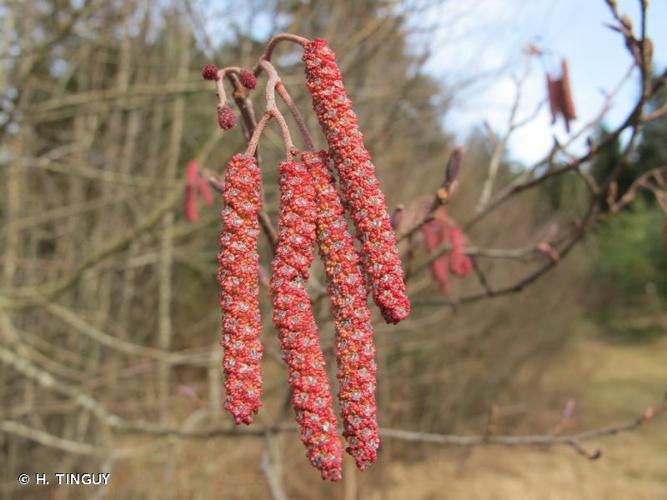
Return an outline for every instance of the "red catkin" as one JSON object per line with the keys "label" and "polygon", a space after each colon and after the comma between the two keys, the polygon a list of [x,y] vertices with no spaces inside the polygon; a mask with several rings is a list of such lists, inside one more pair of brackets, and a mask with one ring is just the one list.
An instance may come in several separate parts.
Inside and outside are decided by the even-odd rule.
{"label": "red catkin", "polygon": [[259,305],[259,289],[257,240],[259,235],[258,214],[262,205],[260,171],[254,157],[238,154],[233,157],[226,170],[223,195],[225,206],[222,213],[223,228],[219,239],[220,249],[218,256],[219,268],[217,278],[221,288],[220,303],[222,314],[222,335],[221,344],[224,348],[223,365],[225,376],[225,407],[233,416],[236,423],[250,424],[261,405],[262,384],[260,363],[263,351],[260,340],[261,324]]}
{"label": "red catkin", "polygon": [[213,195],[210,187],[207,181],[203,177],[199,176],[197,178],[197,189],[203,200],[205,205],[209,205],[213,204]]}
{"label": "red catkin", "polygon": [[456,182],[460,172],[462,165],[463,161],[463,157],[464,151],[462,146],[458,145],[454,149],[450,155],[446,168],[445,179],[444,186],[451,189]]}
{"label": "red catkin", "polygon": [[217,110],[217,117],[219,126],[224,130],[228,130],[234,127],[236,123],[236,118],[231,107],[227,104],[222,105],[218,105]]}
{"label": "red catkin", "polygon": [[195,222],[199,219],[198,206],[197,207],[198,196],[201,195],[205,205],[209,205],[213,204],[213,195],[207,181],[200,174],[200,169],[196,160],[192,160],[187,164],[186,179],[186,184],[184,194],[184,217],[191,222]]}
{"label": "red catkin", "polygon": [[406,294],[402,268],[394,234],[384,200],[370,155],[364,145],[357,119],[343,85],[341,73],[336,63],[335,55],[324,39],[315,39],[305,46],[303,57],[307,86],[312,96],[313,106],[328,142],[339,176],[342,197],[349,209],[362,245],[361,252],[363,265],[374,299],[387,323],[397,323],[409,315],[410,305]]}
{"label": "red catkin", "polygon": [[239,80],[244,87],[251,90],[256,88],[257,80],[253,73],[246,69],[241,69],[239,73]]}
{"label": "red catkin", "polygon": [[336,334],[337,377],[340,387],[338,397],[340,404],[344,428],[344,436],[348,442],[347,452],[353,456],[358,467],[363,470],[376,461],[379,444],[375,397],[376,379],[375,351],[370,311],[367,304],[367,295],[358,255],[354,247],[353,239],[348,231],[341,200],[335,188],[334,178],[328,168],[327,152],[303,152],[302,158],[315,186],[317,212],[316,229],[319,252],[324,265],[328,283],[328,291],[331,298]]}
{"label": "red catkin", "polygon": [[186,184],[184,194],[184,215],[185,219],[191,222],[197,221],[199,217],[197,206],[197,187],[199,167],[196,161],[193,160],[188,163],[186,173]]}
{"label": "red catkin", "polygon": [[449,230],[451,243],[450,266],[452,272],[460,277],[466,277],[472,270],[472,262],[468,256],[464,254],[465,248],[465,240],[461,229],[453,224],[450,224]]}
{"label": "red catkin", "polygon": [[288,367],[288,381],[292,389],[292,400],[303,444],[306,448],[309,461],[320,471],[323,479],[338,480],[342,478],[342,447],[336,431],[336,422],[323,354],[320,347],[316,323],[312,313],[310,299],[305,289],[313,256],[316,234],[316,218],[315,191],[309,174],[302,164],[291,160],[281,163],[279,170],[280,199],[278,240],[274,259],[272,263],[271,291],[273,300],[273,320],[278,330],[283,357]]}
{"label": "red catkin", "polygon": [[207,80],[212,80],[214,81],[218,79],[218,71],[219,71],[217,66],[213,64],[206,64],[202,69],[202,77]]}
{"label": "red catkin", "polygon": [[472,260],[465,254],[465,238],[460,228],[447,215],[445,211],[441,209],[435,213],[432,219],[422,226],[422,231],[426,248],[430,254],[436,251],[444,244],[450,244],[449,251],[433,261],[430,266],[432,275],[443,293],[448,293],[450,281],[449,276],[450,272],[462,278],[470,274],[473,268]]}
{"label": "red catkin", "polygon": [[[441,218],[437,217],[423,224],[422,228],[425,244],[428,253],[432,253],[438,249],[442,244],[449,242],[449,229],[445,221]],[[448,293],[450,281],[449,278],[449,253],[446,253],[431,262],[430,267],[433,278],[438,284],[441,292]]]}

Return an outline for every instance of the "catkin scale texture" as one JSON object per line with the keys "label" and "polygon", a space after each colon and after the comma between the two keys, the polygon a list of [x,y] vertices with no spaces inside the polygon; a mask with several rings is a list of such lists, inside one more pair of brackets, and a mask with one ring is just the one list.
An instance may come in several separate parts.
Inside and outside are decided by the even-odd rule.
{"label": "catkin scale texture", "polygon": [[327,377],[324,357],[320,346],[316,323],[311,308],[311,303],[305,287],[314,253],[316,221],[315,191],[309,174],[301,163],[292,160],[281,163],[279,170],[280,201],[277,248],[272,264],[271,290],[273,301],[273,320],[278,330],[283,357],[288,367],[288,381],[292,389],[292,400],[303,444],[306,448],[308,459],[321,473],[323,479],[338,480],[342,477],[342,446],[338,437],[331,393]]}
{"label": "catkin scale texture", "polygon": [[409,316],[410,306],[406,293],[402,267],[393,231],[371,157],[365,146],[351,102],[344,88],[341,73],[336,63],[335,55],[323,39],[315,39],[304,47],[303,61],[305,66],[306,84],[312,96],[313,106],[327,140],[340,180],[341,194],[353,220],[361,243],[362,264],[375,302],[387,323],[397,323]]}
{"label": "catkin scale texture", "polygon": [[222,211],[223,230],[220,235],[218,261],[219,266],[217,278],[221,288],[220,305],[222,312],[222,326],[223,366],[225,377],[225,407],[233,416],[236,423],[250,424],[261,405],[262,380],[260,363],[263,351],[260,340],[261,326],[259,303],[259,286],[257,241],[259,234],[258,214],[262,205],[260,171],[254,157],[238,154],[233,157],[226,170],[223,195],[225,206]]}
{"label": "catkin scale texture", "polygon": [[358,256],[344,216],[344,209],[335,185],[334,178],[328,168],[327,156],[325,152],[302,154],[303,162],[311,175],[317,199],[316,232],[320,255],[325,268],[328,292],[331,298],[336,335],[337,378],[340,386],[338,395],[343,421],[344,435],[348,443],[347,451],[355,460],[358,467],[363,470],[376,461],[379,439],[376,415],[376,362],[370,311],[367,304],[367,295]]}

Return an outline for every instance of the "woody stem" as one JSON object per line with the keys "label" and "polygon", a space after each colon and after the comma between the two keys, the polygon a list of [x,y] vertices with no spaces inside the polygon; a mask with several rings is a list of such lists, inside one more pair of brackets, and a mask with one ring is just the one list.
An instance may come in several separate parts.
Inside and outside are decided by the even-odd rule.
{"label": "woody stem", "polygon": [[307,45],[310,41],[309,39],[289,33],[281,33],[271,38],[266,47],[264,52],[260,58],[260,60],[253,70],[255,77],[259,75],[263,69],[261,63],[263,61],[270,61],[272,56],[273,51],[278,44],[283,41],[289,41],[303,46]]}

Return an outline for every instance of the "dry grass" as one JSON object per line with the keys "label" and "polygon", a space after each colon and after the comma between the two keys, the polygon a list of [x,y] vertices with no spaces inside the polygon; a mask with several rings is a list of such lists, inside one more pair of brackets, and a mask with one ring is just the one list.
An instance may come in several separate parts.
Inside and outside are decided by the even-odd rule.
{"label": "dry grass", "polygon": [[[333,485],[320,481],[317,472],[308,466],[296,435],[287,435],[284,439],[283,467],[290,499],[401,499],[506,500],[543,499],[547,500],[632,499],[660,500],[667,498],[667,424],[662,418],[634,433],[587,444],[588,449],[601,448],[604,456],[598,461],[587,461],[568,448],[540,449],[475,448],[459,449],[423,446],[408,451],[396,443],[386,442],[379,464],[363,475],[346,470],[346,483]],[[549,391],[535,391],[532,402],[539,409],[526,411],[518,422],[513,416],[511,425],[500,422],[499,432],[527,432],[548,430],[558,416],[557,405],[566,397],[575,397],[578,404],[570,431],[630,419],[645,407],[654,404],[664,391],[667,374],[667,337],[647,344],[623,345],[608,342],[584,324],[585,332],[561,354],[559,362],[551,364],[538,384]],[[171,442],[147,454],[144,458],[116,465],[109,498],[188,498],[261,499],[270,497],[260,468],[262,448],[257,441],[217,439],[196,443]],[[170,469],[165,468],[166,457],[175,458]],[[524,401],[524,409],[532,403]]]}
{"label": "dry grass", "polygon": [[[603,457],[596,461],[587,461],[568,449],[537,450],[533,449],[518,450],[494,448],[478,448],[469,452],[431,449],[427,460],[416,463],[393,463],[388,468],[389,483],[384,491],[368,498],[428,500],[433,499],[470,500],[474,499],[501,500],[542,499],[546,500],[631,499],[661,500],[667,497],[667,423],[663,418],[634,434],[624,435],[594,443],[603,450]],[[568,352],[563,354],[562,363],[555,364],[542,380],[544,386],[577,393],[577,426],[597,425],[629,418],[646,406],[652,405],[665,390],[667,379],[667,337],[649,344],[633,345],[615,345],[590,336],[574,343]]]}

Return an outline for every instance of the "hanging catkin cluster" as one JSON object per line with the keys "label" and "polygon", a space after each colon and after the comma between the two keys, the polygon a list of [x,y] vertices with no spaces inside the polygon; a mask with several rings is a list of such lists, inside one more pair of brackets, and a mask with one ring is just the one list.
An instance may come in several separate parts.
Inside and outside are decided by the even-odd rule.
{"label": "hanging catkin cluster", "polygon": [[473,269],[472,261],[465,253],[465,238],[462,231],[448,216],[444,209],[440,209],[434,215],[432,219],[423,225],[422,230],[425,245],[429,254],[438,250],[441,246],[446,244],[450,247],[448,252],[433,260],[430,266],[432,275],[443,293],[448,293],[450,284],[450,271],[460,278],[466,277]]}
{"label": "hanging catkin cluster", "polygon": [[[261,130],[271,118],[280,124],[288,158],[279,165],[280,206],[270,285],[273,308],[273,320],[278,331],[282,355],[287,367],[296,418],[309,461],[330,481],[342,478],[342,450],[324,357],[306,285],[317,244],[325,272],[336,336],[335,345],[339,404],[347,450],[362,471],[376,461],[379,440],[375,394],[377,369],[368,296],[370,292],[388,324],[407,318],[410,310],[396,240],[377,178],[331,50],[319,39],[312,42],[292,35],[304,46],[305,79],[313,98],[313,104],[329,146],[329,151],[295,151],[285,122],[273,99],[276,88],[289,107],[291,101],[266,56],[259,64],[270,74],[267,86],[267,110],[250,138],[247,153],[235,155],[227,167],[222,190],[225,203],[220,244],[218,280],[221,288],[223,362],[226,394],[225,406],[237,423],[251,423],[260,406],[262,347],[260,343],[258,223],[262,203],[260,170],[254,155]],[[218,122],[225,131],[237,122],[225,97],[221,79],[226,76],[234,83],[236,95],[256,86],[256,75],[244,69],[232,67],[220,70],[212,64],[204,67],[203,77],[215,81],[218,92]],[[360,245],[359,251],[348,229],[346,214],[353,220]],[[308,147],[312,141],[303,134]]]}
{"label": "hanging catkin cluster", "polygon": [[324,358],[320,346],[316,323],[312,313],[310,299],[305,289],[315,246],[316,232],[316,207],[315,190],[303,165],[292,160],[281,163],[279,174],[280,200],[278,244],[272,266],[271,290],[273,301],[273,320],[279,331],[281,348],[288,367],[289,383],[292,389],[292,401],[301,432],[301,436],[311,463],[321,471],[324,479],[339,480],[342,458],[342,447],[337,436],[335,418]]}

